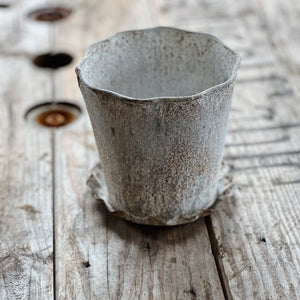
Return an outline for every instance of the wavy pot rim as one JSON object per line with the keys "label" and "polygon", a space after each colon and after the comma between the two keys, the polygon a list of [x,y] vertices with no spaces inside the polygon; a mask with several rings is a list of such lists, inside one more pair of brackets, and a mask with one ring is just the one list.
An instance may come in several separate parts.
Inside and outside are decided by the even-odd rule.
{"label": "wavy pot rim", "polygon": [[[241,64],[241,58],[239,54],[235,51],[228,47],[222,40],[215,36],[211,34],[186,30],[173,27],[159,26],[144,29],[130,30],[122,31],[115,34],[104,40],[96,42],[92,44],[87,48],[81,61],[77,65],[75,69],[77,76],[79,82],[83,82],[89,89],[96,93],[108,94],[122,100],[137,104],[150,103],[154,103],[163,101],[166,102],[176,102],[180,101],[198,99],[211,92],[221,89],[234,83],[237,76],[237,72]],[[89,53],[95,48],[102,44],[107,43],[125,34],[132,33],[143,32],[158,31],[162,30],[169,30],[181,32],[185,34],[189,34],[208,37],[221,45],[229,52],[235,57],[235,62],[232,67],[231,71],[231,75],[228,79],[221,83],[212,86],[200,92],[191,95],[179,96],[161,96],[145,98],[141,98],[133,97],[120,93],[107,89],[97,87],[87,83],[82,74],[81,70],[82,66],[89,58]]]}

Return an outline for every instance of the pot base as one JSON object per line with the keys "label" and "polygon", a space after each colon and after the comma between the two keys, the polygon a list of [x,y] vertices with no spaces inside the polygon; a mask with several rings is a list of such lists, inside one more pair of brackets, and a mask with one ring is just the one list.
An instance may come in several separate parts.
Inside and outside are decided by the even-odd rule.
{"label": "pot base", "polygon": [[191,215],[184,215],[176,216],[175,218],[167,220],[157,217],[153,216],[141,217],[136,216],[127,214],[126,212],[114,209],[106,199],[108,199],[108,193],[105,184],[103,170],[100,162],[92,170],[90,176],[87,181],[87,185],[91,188],[92,194],[95,199],[101,203],[104,204],[108,211],[114,215],[131,222],[140,224],[158,226],[172,226],[184,224],[196,221],[199,217],[204,217],[210,214],[214,211],[214,207],[217,201],[216,200],[221,198],[220,196],[231,187],[232,178],[229,175],[229,167],[223,163],[220,172],[219,177],[219,181],[217,193],[213,205],[207,208],[202,209],[195,214]]}

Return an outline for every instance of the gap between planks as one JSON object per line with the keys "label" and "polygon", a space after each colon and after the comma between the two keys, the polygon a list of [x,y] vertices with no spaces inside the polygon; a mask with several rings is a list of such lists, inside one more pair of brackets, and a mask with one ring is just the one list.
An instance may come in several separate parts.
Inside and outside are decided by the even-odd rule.
{"label": "gap between planks", "polygon": [[218,244],[213,227],[212,221],[210,216],[206,216],[205,218],[205,222],[210,242],[210,243],[216,266],[223,293],[226,300],[232,300],[233,298],[231,293],[230,290],[229,284],[227,279],[222,261],[219,257],[220,254]]}
{"label": "gap between planks", "polygon": [[[53,236],[53,299],[55,300],[56,298],[56,254],[55,231],[56,227],[55,216],[55,186],[56,188],[55,179],[56,170],[55,165],[55,133],[53,130],[51,133],[51,144],[52,172],[52,212]],[[51,79],[53,80],[53,75]],[[52,85],[52,90],[53,88],[53,83]]]}

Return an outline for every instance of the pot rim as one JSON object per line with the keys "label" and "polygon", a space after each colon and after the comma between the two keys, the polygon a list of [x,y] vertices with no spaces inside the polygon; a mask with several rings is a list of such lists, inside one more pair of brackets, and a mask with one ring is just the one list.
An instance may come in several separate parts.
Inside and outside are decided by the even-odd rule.
{"label": "pot rim", "polygon": [[[233,84],[237,76],[237,72],[240,66],[241,62],[241,58],[239,54],[230,48],[216,36],[210,34],[185,30],[173,27],[159,26],[155,27],[143,29],[122,31],[115,34],[104,40],[91,44],[86,50],[84,54],[83,58],[78,64],[75,69],[79,83],[82,82],[91,90],[96,93],[106,94],[111,95],[123,101],[127,101],[133,103],[152,103],[164,101],[165,102],[175,102],[187,100],[199,99],[207,94]],[[91,85],[86,82],[83,78],[81,71],[82,64],[88,59],[89,52],[97,46],[111,41],[112,39],[116,38],[125,33],[139,32],[143,32],[159,30],[165,30],[165,29],[177,31],[187,34],[199,35],[208,37],[220,44],[235,57],[235,62],[232,68],[231,72],[231,76],[225,81],[221,83],[208,88],[198,93],[186,96],[161,96],[145,98],[139,98],[133,97],[113,91],[108,89],[100,88]]]}

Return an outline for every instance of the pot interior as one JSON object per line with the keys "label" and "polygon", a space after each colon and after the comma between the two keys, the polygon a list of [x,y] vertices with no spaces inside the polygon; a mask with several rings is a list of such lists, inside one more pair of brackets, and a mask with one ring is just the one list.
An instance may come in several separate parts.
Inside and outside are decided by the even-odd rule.
{"label": "pot interior", "polygon": [[171,97],[190,96],[227,81],[232,76],[233,68],[237,61],[237,55],[212,36],[198,33],[190,33],[180,30],[169,28],[156,28],[147,30],[122,32],[105,41],[94,44],[88,50],[79,67],[83,81],[94,88],[112,91],[128,97],[141,99],[161,97]]}

